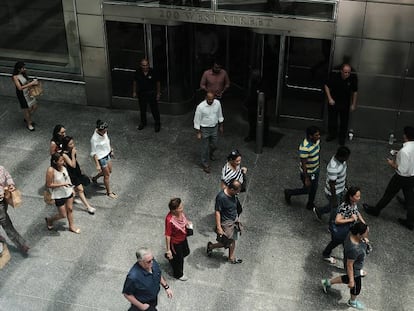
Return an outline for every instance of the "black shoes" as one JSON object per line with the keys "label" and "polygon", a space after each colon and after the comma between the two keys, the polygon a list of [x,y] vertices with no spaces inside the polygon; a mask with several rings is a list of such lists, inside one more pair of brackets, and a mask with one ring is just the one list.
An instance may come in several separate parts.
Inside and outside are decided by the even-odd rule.
{"label": "black shoes", "polygon": [[364,209],[366,213],[372,216],[376,216],[375,217],[379,216],[379,211],[375,210],[374,207],[367,205],[369,204],[364,203],[363,206]]}
{"label": "black shoes", "polygon": [[284,195],[286,203],[290,205],[291,203],[291,194],[290,194],[288,189],[285,189],[284,191]]}
{"label": "black shoes", "polygon": [[146,125],[142,123],[141,122],[137,128],[139,130],[143,130],[144,129]]}
{"label": "black shoes", "polygon": [[414,230],[414,225],[410,223],[409,223],[407,219],[398,218],[398,222],[403,226],[412,231]]}
{"label": "black shoes", "polygon": [[161,126],[159,123],[157,124],[155,124],[154,127],[154,131],[156,132],[160,132]]}

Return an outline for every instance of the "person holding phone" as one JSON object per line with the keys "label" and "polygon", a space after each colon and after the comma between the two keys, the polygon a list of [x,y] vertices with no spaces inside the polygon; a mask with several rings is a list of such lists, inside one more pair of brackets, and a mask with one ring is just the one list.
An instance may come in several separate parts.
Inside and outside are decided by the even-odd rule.
{"label": "person holding phone", "polygon": [[54,229],[53,224],[56,221],[63,218],[67,218],[69,226],[69,231],[80,235],[81,230],[74,225],[73,210],[73,188],[71,180],[65,165],[64,157],[58,153],[54,153],[51,157],[51,162],[50,166],[47,170],[46,177],[46,187],[51,189],[51,197],[55,200],[55,204],[59,212],[50,218],[45,217],[46,224],[49,231]]}
{"label": "person holding phone", "polygon": [[24,61],[23,63],[20,61],[15,64],[12,76],[13,81],[16,88],[16,95],[19,101],[21,109],[23,110],[24,117],[24,121],[26,124],[26,128],[30,131],[35,131],[34,124],[31,118],[32,115],[36,110],[38,108],[36,98],[30,97],[29,92],[30,87],[38,84],[37,79],[30,81],[27,75]]}

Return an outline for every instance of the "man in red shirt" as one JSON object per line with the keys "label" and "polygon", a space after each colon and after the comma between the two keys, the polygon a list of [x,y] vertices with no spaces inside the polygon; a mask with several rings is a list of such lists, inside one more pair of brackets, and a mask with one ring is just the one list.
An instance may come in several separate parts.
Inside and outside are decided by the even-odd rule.
{"label": "man in red shirt", "polygon": [[219,62],[215,61],[212,68],[205,71],[202,76],[200,83],[200,88],[207,92],[210,92],[214,94],[216,99],[221,99],[224,93],[230,86],[230,81],[227,72],[223,69],[221,64]]}

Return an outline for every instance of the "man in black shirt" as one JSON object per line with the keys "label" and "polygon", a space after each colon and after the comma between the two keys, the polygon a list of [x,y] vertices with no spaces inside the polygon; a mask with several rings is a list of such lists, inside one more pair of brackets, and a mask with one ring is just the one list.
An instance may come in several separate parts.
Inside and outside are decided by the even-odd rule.
{"label": "man in black shirt", "polygon": [[324,87],[328,102],[328,134],[327,141],[331,141],[336,138],[338,129],[338,116],[339,118],[339,127],[338,140],[340,145],[344,145],[346,136],[348,130],[349,112],[355,110],[356,108],[358,85],[357,75],[351,73],[351,66],[345,63],[341,66],[339,74],[334,72]]}
{"label": "man in black shirt", "polygon": [[142,59],[140,63],[140,69],[135,72],[133,84],[133,97],[138,97],[141,115],[141,121],[138,127],[138,130],[143,130],[147,123],[146,112],[148,103],[151,109],[155,124],[154,125],[155,132],[159,132],[161,127],[160,120],[160,115],[158,107],[158,102],[160,98],[160,80],[157,73],[150,67],[147,59]]}

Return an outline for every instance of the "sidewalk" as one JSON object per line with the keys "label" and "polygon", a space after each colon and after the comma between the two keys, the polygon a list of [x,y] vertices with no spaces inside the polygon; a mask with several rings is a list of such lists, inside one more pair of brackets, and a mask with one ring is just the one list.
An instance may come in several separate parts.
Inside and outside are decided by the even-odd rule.
{"label": "sidewalk", "polygon": [[[9,214],[16,228],[27,240],[31,248],[29,257],[25,259],[8,239],[11,260],[0,272],[0,311],[77,310],[128,310],[129,304],[121,293],[126,274],[136,260],[134,251],[141,246],[151,246],[174,293],[174,299],[168,300],[163,290],[160,290],[158,310],[180,311],[231,310],[247,311],[266,310],[346,310],[349,291],[346,285],[336,286],[327,294],[323,294],[319,279],[343,273],[341,260],[334,267],[322,262],[321,253],[330,238],[326,226],[316,221],[312,212],[305,209],[306,197],[293,197],[291,207],[284,202],[283,188],[300,186],[297,149],[304,135],[302,131],[274,128],[282,138],[274,148],[265,148],[260,156],[254,153],[254,145],[243,141],[248,123],[238,114],[225,115],[225,133],[220,142],[211,174],[205,174],[199,165],[199,145],[192,127],[193,112],[180,116],[162,116],[161,133],[154,133],[151,121],[143,131],[137,131],[138,112],[41,102],[35,120],[38,125],[33,133],[25,129],[17,101],[12,98],[0,98],[2,109],[0,116],[0,164],[8,169],[24,197],[21,209],[9,208]],[[117,200],[106,198],[104,189],[92,185],[86,188],[86,193],[92,205],[98,209],[92,217],[79,204],[74,207],[75,224],[83,230],[80,236],[69,232],[65,220],[52,233],[46,229],[44,218],[54,212],[54,207],[44,205],[42,194],[49,160],[48,147],[54,125],[62,123],[75,139],[81,167],[86,174],[93,175],[95,168],[89,156],[89,141],[98,118],[109,122],[109,136],[115,152],[111,182],[113,190],[120,196]],[[373,251],[367,258],[364,270],[370,274],[364,278],[360,298],[369,310],[414,310],[414,266],[412,257],[414,253],[414,234],[397,224],[397,217],[405,217],[405,212],[394,199],[378,218],[363,214],[369,225]],[[210,259],[205,255],[206,242],[214,240],[214,200],[219,188],[220,173],[226,157],[234,147],[243,154],[242,164],[248,167],[248,191],[239,197],[244,207],[242,218],[245,230],[237,244],[236,255],[244,259],[241,265],[226,264],[225,252],[215,251]],[[390,149],[386,142],[355,138],[349,145],[352,152],[349,162],[348,183],[362,188],[362,202],[375,203],[381,196],[392,173],[384,160]],[[194,236],[189,238],[191,253],[185,262],[185,273],[191,278],[186,282],[176,281],[171,277],[168,263],[163,256],[165,249],[163,230],[169,199],[175,196],[182,197],[186,214],[194,223]],[[337,148],[334,142],[327,143],[321,138],[321,178],[316,203],[326,204],[322,189],[326,165]],[[342,250],[339,246],[333,254],[342,259]]]}

